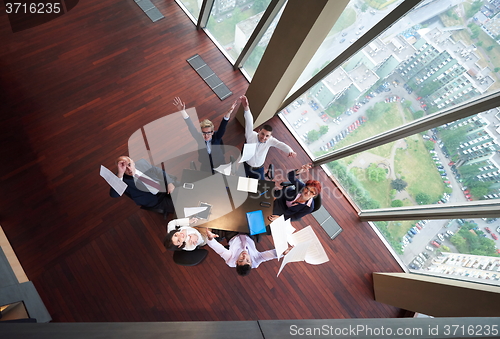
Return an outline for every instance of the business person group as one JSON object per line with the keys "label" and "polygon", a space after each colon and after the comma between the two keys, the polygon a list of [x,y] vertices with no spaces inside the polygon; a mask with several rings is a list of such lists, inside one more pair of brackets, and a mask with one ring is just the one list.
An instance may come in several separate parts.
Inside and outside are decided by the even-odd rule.
{"label": "business person group", "polygon": [[[250,109],[248,99],[243,95],[225,112],[218,129],[214,131],[214,124],[208,119],[201,120],[199,131],[195,126],[185,109],[185,103],[177,96],[172,103],[182,115],[190,133],[198,144],[198,159],[201,171],[213,173],[214,168],[226,163],[222,139],[231,115],[240,102],[244,109],[246,143],[256,144],[255,154],[244,163],[246,177],[264,180],[264,164],[270,147],[276,147],[289,157],[296,157],[296,154],[290,146],[272,136],[273,130],[270,125],[264,124],[255,132],[253,128],[254,121]],[[195,226],[199,219],[193,218],[174,219],[167,224],[167,234],[164,240],[165,247],[172,250],[191,251],[201,246],[207,245],[223,258],[228,267],[235,267],[238,274],[242,276],[248,275],[252,268],[257,268],[262,262],[278,258],[275,250],[260,252],[256,249],[257,238],[248,234],[209,229]],[[124,194],[144,209],[154,211],[165,216],[176,213],[171,195],[179,184],[176,179],[158,167],[153,166],[143,159],[136,162],[128,156],[121,156],[116,159],[117,177],[127,184]],[[314,210],[315,199],[321,194],[321,184],[315,180],[309,180],[304,183],[300,178],[301,174],[307,173],[312,164],[304,164],[299,168],[288,173],[289,186],[283,189],[274,191],[273,213],[268,219],[268,223],[283,215],[285,219],[298,220]],[[110,196],[117,199],[120,195],[111,187]],[[226,247],[220,242],[225,239],[227,243]],[[283,254],[284,255],[292,248],[288,248]]]}

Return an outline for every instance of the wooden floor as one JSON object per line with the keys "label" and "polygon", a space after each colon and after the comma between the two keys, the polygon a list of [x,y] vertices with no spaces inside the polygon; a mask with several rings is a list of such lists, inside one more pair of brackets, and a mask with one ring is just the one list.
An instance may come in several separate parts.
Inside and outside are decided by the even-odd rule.
{"label": "wooden floor", "polygon": [[[141,126],[174,111],[172,103],[173,96],[180,96],[202,116],[218,120],[231,101],[245,92],[248,83],[227,61],[203,32],[197,30],[175,2],[169,1],[153,1],[166,18],[153,24],[133,1],[102,0],[84,0],[68,13],[42,25],[13,34],[3,7],[0,16],[0,34],[2,41],[0,52],[0,155],[0,222],[29,278],[35,285],[55,322],[227,320],[399,317],[403,311],[374,301],[371,272],[401,272],[400,268],[367,223],[359,222],[353,209],[321,171],[316,170],[332,193],[323,199],[326,208],[345,230],[332,242],[310,215],[294,225],[299,228],[312,224],[331,260],[319,266],[291,263],[278,278],[279,262],[265,262],[247,277],[239,277],[212,250],[203,265],[188,268],[175,265],[161,243],[166,224],[161,216],[141,210],[128,198],[113,199],[109,197],[109,187],[99,175],[100,164],[114,169],[113,161],[118,155],[127,154],[127,138]],[[199,53],[235,94],[222,103],[184,60]],[[308,159],[277,117],[273,119],[274,135],[290,144],[299,154],[298,159],[287,159],[274,149],[268,156],[279,169],[295,168]],[[244,129],[232,118],[225,137],[225,144],[242,147]],[[271,239],[265,239],[257,246],[262,250],[272,248]]]}

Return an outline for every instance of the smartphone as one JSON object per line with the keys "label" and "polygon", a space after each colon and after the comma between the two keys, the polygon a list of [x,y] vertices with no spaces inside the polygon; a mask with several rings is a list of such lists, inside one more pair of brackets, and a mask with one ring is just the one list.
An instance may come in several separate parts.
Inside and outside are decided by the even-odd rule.
{"label": "smartphone", "polygon": [[192,183],[184,183],[183,186],[183,188],[188,189],[192,189],[194,188],[194,184]]}

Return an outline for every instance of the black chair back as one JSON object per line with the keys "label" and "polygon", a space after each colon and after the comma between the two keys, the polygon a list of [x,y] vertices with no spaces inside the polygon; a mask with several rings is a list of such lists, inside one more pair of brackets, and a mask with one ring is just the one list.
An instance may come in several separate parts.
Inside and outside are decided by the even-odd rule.
{"label": "black chair back", "polygon": [[205,259],[209,252],[205,249],[196,249],[192,251],[186,251],[182,250],[178,251],[174,251],[173,259],[176,264],[183,266],[194,266],[199,264]]}

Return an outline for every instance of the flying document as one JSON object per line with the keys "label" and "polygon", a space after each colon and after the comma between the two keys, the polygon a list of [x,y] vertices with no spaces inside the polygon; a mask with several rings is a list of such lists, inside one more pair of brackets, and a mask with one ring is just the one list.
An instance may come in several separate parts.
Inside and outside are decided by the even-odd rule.
{"label": "flying document", "polygon": [[218,167],[213,169],[216,171],[227,176],[229,176],[231,173],[231,163],[227,164],[222,164]]}
{"label": "flying document", "polygon": [[329,260],[324,249],[310,225],[300,231],[294,232],[295,230],[291,225],[289,220],[284,221],[283,215],[270,224],[273,240],[277,253],[282,253],[288,248],[288,244],[295,246],[284,258],[278,274],[279,275],[286,264],[290,262],[304,261],[310,264],[317,265],[327,262]]}
{"label": "flying document", "polygon": [[203,207],[185,207],[184,210],[184,214],[186,218],[202,212],[206,210],[208,208],[205,206]]}
{"label": "flying document", "polygon": [[245,143],[243,149],[243,153],[239,162],[240,163],[244,162],[250,159],[255,155],[257,144],[255,143],[249,144]]}
{"label": "flying document", "polygon": [[124,182],[108,169],[102,165],[101,164],[100,173],[101,177],[103,177],[110,186],[111,186],[121,197],[128,186],[128,185]]}

